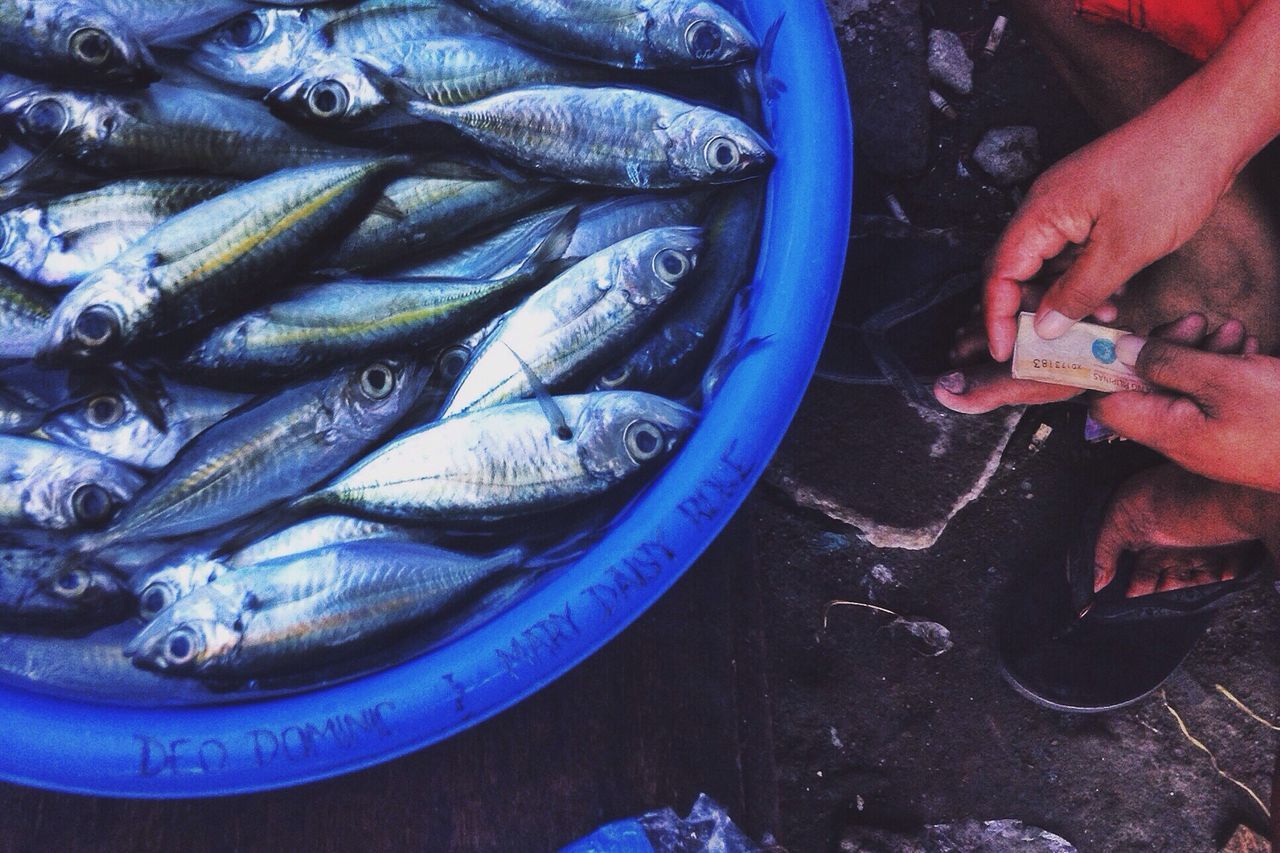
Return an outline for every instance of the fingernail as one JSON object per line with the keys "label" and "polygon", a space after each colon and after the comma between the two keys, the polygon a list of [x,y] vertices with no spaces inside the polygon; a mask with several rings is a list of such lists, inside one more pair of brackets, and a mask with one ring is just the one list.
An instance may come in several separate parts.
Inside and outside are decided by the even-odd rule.
{"label": "fingernail", "polygon": [[1145,345],[1146,339],[1136,335],[1125,335],[1116,342],[1116,352],[1118,360],[1123,364],[1131,367],[1135,365],[1141,351]]}
{"label": "fingernail", "polygon": [[963,372],[957,371],[943,375],[937,379],[937,386],[949,393],[958,396],[963,395],[967,389],[967,381]]}
{"label": "fingernail", "polygon": [[1042,339],[1051,340],[1062,336],[1074,325],[1074,321],[1055,310],[1049,310],[1035,322],[1035,330]]}

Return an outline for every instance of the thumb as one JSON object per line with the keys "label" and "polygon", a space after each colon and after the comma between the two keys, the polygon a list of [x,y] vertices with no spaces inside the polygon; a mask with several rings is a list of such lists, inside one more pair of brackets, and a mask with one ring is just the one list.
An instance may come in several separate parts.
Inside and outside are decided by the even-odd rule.
{"label": "thumb", "polygon": [[1037,311],[1035,330],[1044,339],[1054,339],[1061,336],[1076,322],[1090,315],[1122,286],[1138,270],[1132,269],[1120,252],[1113,250],[1110,240],[1100,235],[1096,226],[1089,243],[1064,274],[1046,292]]}

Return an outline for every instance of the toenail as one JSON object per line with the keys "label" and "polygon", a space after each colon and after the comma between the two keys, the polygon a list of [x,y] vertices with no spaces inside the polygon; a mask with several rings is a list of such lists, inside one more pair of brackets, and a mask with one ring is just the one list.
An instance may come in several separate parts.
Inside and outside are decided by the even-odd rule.
{"label": "toenail", "polygon": [[964,394],[967,389],[967,381],[963,372],[957,371],[942,375],[937,381],[937,385],[943,390],[953,395],[959,396]]}

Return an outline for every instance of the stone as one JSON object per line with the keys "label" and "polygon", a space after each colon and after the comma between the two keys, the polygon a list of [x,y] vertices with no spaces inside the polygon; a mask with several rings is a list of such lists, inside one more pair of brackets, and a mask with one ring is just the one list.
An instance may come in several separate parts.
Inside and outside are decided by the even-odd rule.
{"label": "stone", "polygon": [[990,129],[974,149],[973,160],[998,186],[1012,186],[1028,180],[1039,172],[1041,164],[1039,137],[1037,128],[1026,126],[1013,126]]}
{"label": "stone", "polygon": [[934,29],[929,32],[928,67],[930,77],[935,81],[961,94],[968,95],[972,93],[974,63],[969,57],[959,36],[951,31]]}

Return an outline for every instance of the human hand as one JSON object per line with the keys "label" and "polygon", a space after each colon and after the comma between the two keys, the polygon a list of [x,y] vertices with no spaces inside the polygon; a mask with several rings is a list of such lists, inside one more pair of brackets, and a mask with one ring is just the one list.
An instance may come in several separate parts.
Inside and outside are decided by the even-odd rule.
{"label": "human hand", "polygon": [[[963,369],[946,374],[935,383],[934,393],[939,402],[958,413],[981,414],[1003,406],[1044,404],[1063,401],[1083,393],[1080,389],[1012,378],[1009,365],[991,362],[986,353],[986,337],[980,323],[961,328],[952,355],[953,362]],[[1236,321],[1228,322],[1210,332],[1207,319],[1201,314],[1190,314],[1174,322],[1153,330],[1153,335],[1172,342],[1217,353],[1236,354],[1246,351],[1257,351],[1258,341],[1246,335],[1243,325]],[[1034,310],[1039,291],[1033,286],[1025,290],[1029,297],[1023,310]],[[1114,322],[1114,315],[1100,311],[1099,321]]]}
{"label": "human hand", "polygon": [[1280,497],[1207,480],[1169,463],[1140,472],[1123,483],[1112,496],[1099,531],[1094,558],[1094,591],[1100,591],[1114,580],[1122,553],[1134,552],[1136,561],[1126,594],[1128,598],[1235,578],[1241,570],[1238,553],[1208,550],[1261,539],[1280,513]]}
{"label": "human hand", "polygon": [[1107,300],[1141,270],[1180,247],[1198,231],[1232,182],[1238,164],[1218,153],[1211,129],[1196,112],[1194,102],[1183,96],[1162,101],[1140,116],[1058,163],[1040,177],[997,244],[984,290],[985,321],[991,356],[1000,363],[1012,357],[1019,310],[1025,310],[1027,286],[1050,260],[1060,258],[1067,268],[1038,300],[1036,330],[1044,338],[1057,338],[1075,322],[1092,314],[1115,315]]}
{"label": "human hand", "polygon": [[1126,336],[1116,344],[1119,360],[1134,367],[1135,371],[1157,389],[1151,393],[1119,392],[1096,399],[1091,406],[1094,419],[1118,434],[1148,446],[1191,471],[1218,481],[1242,485],[1271,492],[1280,492],[1280,444],[1274,435],[1280,419],[1280,359],[1257,355],[1256,344],[1244,346],[1240,355],[1205,352],[1165,340]]}

